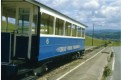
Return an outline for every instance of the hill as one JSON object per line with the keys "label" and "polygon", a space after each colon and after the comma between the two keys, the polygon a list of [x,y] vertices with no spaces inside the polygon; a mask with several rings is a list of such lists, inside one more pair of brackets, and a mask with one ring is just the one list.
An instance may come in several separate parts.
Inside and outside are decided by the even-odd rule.
{"label": "hill", "polygon": [[[107,42],[108,41],[104,40],[94,38],[93,41],[93,46],[99,46]],[[92,46],[92,37],[86,36],[85,39],[86,37],[85,42],[85,46]]]}
{"label": "hill", "polygon": [[[107,40],[98,39],[94,38],[93,41],[93,46],[99,46],[104,44],[108,42],[111,42],[112,43],[111,46],[121,46],[121,41],[117,41]],[[92,46],[92,37],[88,36],[84,37],[86,38],[85,41],[85,46]]]}
{"label": "hill", "polygon": [[[120,29],[118,30],[107,29],[105,30],[95,30],[94,33],[94,37],[100,39],[105,40],[109,39],[107,40],[120,41],[121,41],[121,30]],[[86,33],[87,36],[92,36],[92,30],[87,30]]]}

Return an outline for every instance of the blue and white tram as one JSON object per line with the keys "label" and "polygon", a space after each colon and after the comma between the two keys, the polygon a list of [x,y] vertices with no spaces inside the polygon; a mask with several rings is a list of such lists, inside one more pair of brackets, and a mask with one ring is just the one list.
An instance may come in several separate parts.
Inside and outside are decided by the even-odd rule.
{"label": "blue and white tram", "polygon": [[46,6],[36,1],[32,0],[2,0],[2,16],[1,24],[2,22],[1,29],[1,50],[2,72],[2,76],[12,76],[20,72],[19,69],[23,69],[23,66],[28,68],[29,67],[33,68],[34,65],[38,66],[38,64],[42,65],[46,63],[48,63],[48,61],[53,61],[58,57],[65,56],[65,59],[67,55],[77,54],[74,52],[80,52],[80,54],[84,51],[85,31],[86,25],[83,24],[65,15]]}

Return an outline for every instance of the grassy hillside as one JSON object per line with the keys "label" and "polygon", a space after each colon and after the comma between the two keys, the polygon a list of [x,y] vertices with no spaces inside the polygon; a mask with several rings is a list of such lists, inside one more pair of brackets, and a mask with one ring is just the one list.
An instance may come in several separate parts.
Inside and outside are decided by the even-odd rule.
{"label": "grassy hillside", "polygon": [[[99,46],[105,43],[106,41],[105,40],[95,39],[94,37],[93,42],[93,46]],[[92,38],[88,36],[86,36],[85,45],[88,46],[92,46]]]}
{"label": "grassy hillside", "polygon": [[121,46],[121,41],[112,41],[112,46]]}
{"label": "grassy hillside", "polygon": [[[104,44],[108,42],[110,40],[106,41],[108,40],[95,39],[94,37],[93,42],[94,47],[95,46],[99,46]],[[92,46],[92,38],[88,36],[86,36],[85,45],[86,46]],[[113,47],[114,46],[121,46],[121,42],[119,41],[115,42],[117,41],[111,41]]]}
{"label": "grassy hillside", "polygon": [[[107,29],[103,30],[95,30],[94,35],[95,38],[102,39],[107,39],[111,40],[120,41],[121,39],[121,33],[120,29],[118,30],[114,30],[116,29],[112,30],[114,29]],[[92,30],[87,30],[86,33],[87,36],[92,36]]]}

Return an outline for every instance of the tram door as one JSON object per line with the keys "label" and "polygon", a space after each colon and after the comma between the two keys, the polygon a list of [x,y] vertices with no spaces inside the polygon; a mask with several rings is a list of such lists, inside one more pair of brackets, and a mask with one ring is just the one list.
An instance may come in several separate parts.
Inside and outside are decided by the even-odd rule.
{"label": "tram door", "polygon": [[20,7],[18,7],[17,10],[16,18],[17,22],[16,23],[17,25],[14,36],[14,57],[18,59],[29,59],[30,57],[31,42],[31,19],[32,15],[31,12],[32,14],[31,10],[32,12],[31,8],[27,7],[29,8],[24,7],[26,8]]}

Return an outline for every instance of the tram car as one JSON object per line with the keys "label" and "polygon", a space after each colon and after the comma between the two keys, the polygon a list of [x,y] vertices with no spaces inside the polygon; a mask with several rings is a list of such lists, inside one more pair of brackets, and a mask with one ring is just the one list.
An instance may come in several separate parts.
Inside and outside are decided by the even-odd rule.
{"label": "tram car", "polygon": [[24,74],[25,72],[29,72],[33,71],[35,73],[40,73],[44,70],[42,68],[47,69],[47,64],[54,61],[61,59],[71,58],[80,55],[84,52],[85,48],[84,49],[85,35],[85,29],[87,26],[63,14],[51,8],[36,1],[32,0],[2,0],[1,5],[1,32],[1,64],[2,78],[9,77],[15,77],[15,76]]}

